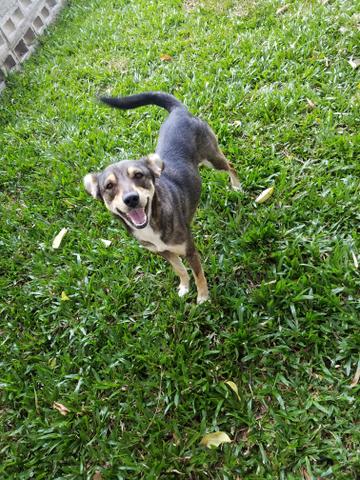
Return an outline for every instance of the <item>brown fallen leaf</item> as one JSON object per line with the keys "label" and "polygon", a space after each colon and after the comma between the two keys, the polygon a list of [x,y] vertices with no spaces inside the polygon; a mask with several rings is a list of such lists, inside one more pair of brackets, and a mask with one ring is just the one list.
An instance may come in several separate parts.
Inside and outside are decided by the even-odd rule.
{"label": "brown fallen leaf", "polygon": [[351,384],[350,387],[353,388],[358,385],[360,378],[360,361],[359,359],[356,371]]}
{"label": "brown fallen leaf", "polygon": [[306,99],[307,103],[309,107],[309,108],[313,109],[317,106],[316,105],[311,99],[307,98]]}
{"label": "brown fallen leaf", "polygon": [[255,199],[255,201],[256,203],[261,204],[265,202],[267,200],[272,196],[274,191],[274,187],[270,187],[266,189]]}
{"label": "brown fallen leaf", "polygon": [[52,247],[53,249],[57,249],[59,248],[63,238],[66,234],[68,231],[68,229],[67,228],[63,228],[54,238],[52,243]]}
{"label": "brown fallen leaf", "polygon": [[66,416],[70,411],[69,409],[62,404],[57,402],[54,402],[53,404],[53,408],[57,410],[58,410],[61,415]]}
{"label": "brown fallen leaf", "polygon": [[357,59],[352,59],[348,60],[348,62],[354,70],[358,68],[360,65],[360,58],[355,58]]}
{"label": "brown fallen leaf", "polygon": [[289,9],[289,5],[287,4],[285,4],[276,11],[276,15],[280,15],[287,11]]}
{"label": "brown fallen leaf", "polygon": [[92,480],[102,480],[102,478],[103,478],[101,473],[100,471],[96,471],[92,478]]}
{"label": "brown fallen leaf", "polygon": [[230,381],[225,381],[224,383],[230,387],[236,395],[238,399],[239,401],[240,399],[240,397],[238,392],[238,388],[236,384],[234,382]]}
{"label": "brown fallen leaf", "polygon": [[200,445],[204,446],[208,448],[217,447],[223,443],[230,443],[232,442],[229,436],[224,432],[219,431],[217,432],[210,433],[204,436],[200,442]]}
{"label": "brown fallen leaf", "polygon": [[160,60],[165,62],[169,62],[173,60],[172,56],[171,56],[168,54],[163,54],[161,55],[160,56]]}
{"label": "brown fallen leaf", "polygon": [[303,467],[302,470],[302,475],[304,479],[305,480],[311,480],[311,477],[307,471],[305,467]]}

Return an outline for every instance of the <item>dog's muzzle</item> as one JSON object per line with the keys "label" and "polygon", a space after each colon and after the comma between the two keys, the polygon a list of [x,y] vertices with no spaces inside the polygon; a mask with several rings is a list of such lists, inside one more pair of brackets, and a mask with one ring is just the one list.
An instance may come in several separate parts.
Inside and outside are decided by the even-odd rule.
{"label": "dog's muzzle", "polygon": [[[147,226],[149,219],[149,199],[144,207],[130,208],[128,212],[121,212],[118,208],[116,209],[120,216],[126,220],[128,224],[137,229],[145,228]],[[124,202],[125,204],[125,199]]]}

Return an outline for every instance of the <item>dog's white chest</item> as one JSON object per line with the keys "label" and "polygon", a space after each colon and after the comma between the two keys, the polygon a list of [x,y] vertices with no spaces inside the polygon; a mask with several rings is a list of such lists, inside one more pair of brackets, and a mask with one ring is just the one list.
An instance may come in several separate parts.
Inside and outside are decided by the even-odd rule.
{"label": "dog's white chest", "polygon": [[143,243],[145,247],[149,250],[153,252],[157,252],[170,251],[175,253],[178,255],[185,255],[185,243],[181,244],[173,245],[166,244],[162,241],[160,237],[160,233],[154,231],[150,225],[148,225],[144,228],[133,231],[133,235],[134,235],[136,239]]}

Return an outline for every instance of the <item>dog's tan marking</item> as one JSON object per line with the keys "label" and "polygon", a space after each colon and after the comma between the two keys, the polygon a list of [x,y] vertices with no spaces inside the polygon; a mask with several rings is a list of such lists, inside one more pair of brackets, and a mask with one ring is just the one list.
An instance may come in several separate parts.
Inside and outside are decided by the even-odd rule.
{"label": "dog's tan marking", "polygon": [[112,172],[107,178],[104,185],[106,186],[109,183],[111,183],[116,184],[117,182],[116,177]]}
{"label": "dog's tan marking", "polygon": [[199,163],[199,166],[205,166],[209,168],[213,169],[215,168],[213,164],[207,160],[205,159],[203,160]]}
{"label": "dog's tan marking", "polygon": [[163,162],[158,154],[154,153],[148,155],[146,160],[148,164],[157,177],[161,177],[160,176],[164,167]]}
{"label": "dog's tan marking", "polygon": [[228,174],[230,179],[231,185],[234,190],[241,191],[242,189],[240,181],[234,168],[221,151],[221,150],[217,149],[217,151],[212,155],[210,159],[204,159],[200,161],[199,166],[205,166],[209,168],[213,168],[226,171]]}
{"label": "dog's tan marking", "polygon": [[106,207],[112,212],[116,214],[117,214],[116,208],[117,209],[118,208],[121,212],[125,212],[129,209],[128,208],[123,201],[122,197],[122,193],[118,193],[109,203],[104,197],[104,202]]}
{"label": "dog's tan marking", "polygon": [[138,168],[134,167],[129,167],[127,170],[128,175],[130,178],[134,178],[135,174],[138,173],[142,173]]}
{"label": "dog's tan marking", "polygon": [[200,304],[208,300],[209,296],[207,283],[202,267],[200,258],[199,253],[195,250],[194,252],[187,256],[189,262],[194,275],[194,277],[197,289],[197,303]]}
{"label": "dog's tan marking", "polygon": [[178,287],[178,295],[181,297],[188,293],[189,289],[190,278],[187,271],[182,262],[180,258],[175,254],[169,251],[161,252],[160,251],[160,255],[167,259],[172,266],[175,272],[180,278],[180,283]]}
{"label": "dog's tan marking", "polygon": [[186,251],[185,243],[172,245],[166,244],[161,240],[159,232],[155,232],[151,226],[147,225],[144,229],[138,229],[133,231],[133,235],[141,242],[143,242],[145,247],[151,251],[158,253],[168,251],[180,256],[184,256]]}
{"label": "dog's tan marking", "polygon": [[139,193],[140,199],[140,203],[142,204],[146,204],[147,199],[152,197],[154,193],[155,189],[152,183],[151,186],[149,189],[139,186],[137,186],[133,185],[133,189]]}

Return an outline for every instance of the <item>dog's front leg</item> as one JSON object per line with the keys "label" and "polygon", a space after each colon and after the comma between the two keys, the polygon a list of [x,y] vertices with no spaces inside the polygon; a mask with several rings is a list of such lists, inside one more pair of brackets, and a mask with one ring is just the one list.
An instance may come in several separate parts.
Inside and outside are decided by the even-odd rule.
{"label": "dog's front leg", "polygon": [[188,293],[189,289],[189,283],[190,279],[188,273],[179,256],[169,251],[163,251],[158,253],[167,260],[172,266],[175,272],[180,278],[180,283],[178,287],[178,295],[181,297]]}
{"label": "dog's front leg", "polygon": [[197,289],[197,303],[200,304],[208,300],[209,296],[207,282],[203,270],[201,262],[200,256],[193,243],[188,249],[186,257],[189,263],[193,273]]}

